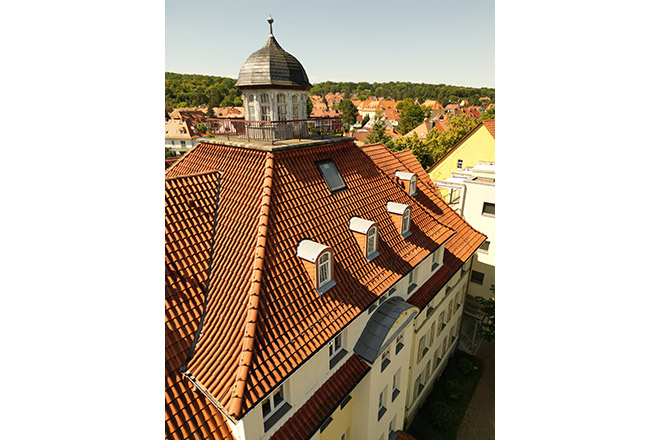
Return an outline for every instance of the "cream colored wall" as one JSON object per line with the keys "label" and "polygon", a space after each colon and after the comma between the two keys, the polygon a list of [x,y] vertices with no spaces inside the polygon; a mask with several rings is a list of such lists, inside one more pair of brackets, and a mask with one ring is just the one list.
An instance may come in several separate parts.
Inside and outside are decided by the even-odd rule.
{"label": "cream colored wall", "polygon": [[341,406],[334,411],[331,416],[333,420],[326,428],[323,432],[319,432],[319,440],[340,440],[343,433],[347,433],[347,440],[352,439],[351,434],[351,427],[353,424],[353,400],[352,398],[342,410]]}
{"label": "cream colored wall", "polygon": [[[479,160],[493,162],[495,161],[495,140],[486,127],[482,125],[479,129],[470,136],[463,144],[437,164],[433,170],[428,173],[433,181],[441,181],[451,177],[452,173],[456,171],[459,158],[463,160],[463,168],[477,165]],[[440,194],[445,197],[449,192],[449,189],[441,189]]]}
{"label": "cream colored wall", "polygon": [[[405,416],[405,397],[407,393],[407,377],[412,341],[413,328],[411,320],[402,332],[404,347],[396,354],[396,339],[389,345],[390,355],[390,364],[381,372],[382,357],[378,358],[367,375],[352,393],[354,402],[352,418],[355,422],[352,428],[352,439],[377,440],[383,433],[387,439],[390,421],[396,416],[395,429],[402,429]],[[387,409],[380,420],[378,420],[379,396],[383,389],[386,389],[385,398],[385,405]],[[395,400],[391,401],[392,393],[392,386],[393,376],[399,372],[399,393]],[[407,318],[407,316],[402,318],[403,323]]]}
{"label": "cream colored wall", "polygon": [[[495,203],[495,185],[489,185],[472,182],[468,180],[466,184],[465,199],[463,214],[467,222],[480,232],[486,234],[490,243],[488,252],[477,251],[475,254],[476,258],[473,264],[473,269],[484,274],[484,280],[482,286],[473,282],[469,282],[468,293],[472,296],[480,296],[485,298],[489,298],[493,296],[490,290],[490,286],[495,284],[495,253],[496,249],[495,230],[495,217],[482,214],[483,204],[485,202]],[[490,177],[495,177],[494,174]]]}
{"label": "cream colored wall", "polygon": [[[381,373],[381,357],[377,359],[369,372],[351,393],[352,399],[349,404],[352,408],[349,415],[344,408],[338,419],[334,419],[322,434],[316,433],[313,438],[321,440],[330,439],[330,433],[337,433],[338,440],[344,426],[351,426],[350,438],[354,440],[378,440],[381,434],[386,434],[391,420],[396,415],[396,429],[403,429],[404,423],[410,410],[407,406],[408,399],[412,394],[409,387],[413,384],[420,367],[415,364],[416,345],[419,335],[414,333],[415,326],[421,327],[421,331],[426,331],[456,295],[460,288],[455,286],[445,298],[445,286],[431,303],[439,307],[424,325],[419,317],[411,321],[403,331],[404,339],[404,347],[397,355],[395,350],[396,338],[390,344],[390,365]],[[266,434],[263,430],[263,418],[260,403],[254,406],[235,427],[235,437],[239,440],[267,439],[281,427],[318,389],[353,353],[354,347],[371,315],[365,309],[343,332],[343,348],[348,352],[333,369],[329,370],[329,350],[327,345],[323,347],[291,375],[284,383],[285,399],[292,407]],[[422,286],[435,271],[431,271],[432,255],[430,255],[418,265],[417,286]],[[462,308],[454,312],[451,320],[424,357],[424,361],[432,358],[434,351],[462,313]],[[408,292],[408,279],[407,274],[394,286],[395,292],[387,297],[399,296],[407,300],[416,290]],[[379,422],[377,419],[379,392],[387,386],[388,402],[387,411]],[[399,383],[401,394],[391,403],[392,376],[400,370]],[[459,271],[447,284],[462,286],[466,278]],[[445,361],[432,375],[428,383],[435,379],[444,366]],[[401,322],[405,322],[407,315],[401,318]],[[427,386],[425,391],[431,388]]]}
{"label": "cream colored wall", "polygon": [[[459,270],[439,292],[426,308],[422,310],[415,320],[414,344],[412,348],[408,381],[407,410],[406,421],[411,420],[419,406],[425,399],[427,394],[432,387],[432,383],[436,380],[445,368],[447,360],[457,345],[458,337],[452,342],[451,337],[451,329],[455,329],[457,336],[460,330],[459,324],[463,311],[464,292],[469,272]],[[418,349],[422,336],[429,335],[429,331],[435,322],[433,341],[429,346],[428,350],[418,364],[417,360]],[[417,377],[423,372],[430,361],[430,374],[422,393],[414,400],[414,388]],[[435,351],[442,348],[442,342],[446,336],[448,340],[447,351],[438,367],[434,369]],[[440,319],[443,311],[447,319],[450,301],[453,307],[451,319],[447,321],[445,328],[440,330],[440,335],[436,334],[442,326]],[[426,318],[426,312],[429,305],[436,308],[430,317]],[[460,300],[461,307],[456,311],[456,300]]]}

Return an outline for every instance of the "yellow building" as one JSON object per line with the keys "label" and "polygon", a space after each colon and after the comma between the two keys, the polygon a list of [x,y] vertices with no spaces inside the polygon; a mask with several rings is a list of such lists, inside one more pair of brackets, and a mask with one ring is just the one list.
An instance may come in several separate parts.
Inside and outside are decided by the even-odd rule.
{"label": "yellow building", "polygon": [[[437,183],[449,178],[459,169],[463,169],[477,165],[479,161],[495,162],[495,120],[486,120],[481,122],[426,171],[437,186]],[[440,188],[440,192],[445,200],[449,193],[449,189],[445,188]]]}

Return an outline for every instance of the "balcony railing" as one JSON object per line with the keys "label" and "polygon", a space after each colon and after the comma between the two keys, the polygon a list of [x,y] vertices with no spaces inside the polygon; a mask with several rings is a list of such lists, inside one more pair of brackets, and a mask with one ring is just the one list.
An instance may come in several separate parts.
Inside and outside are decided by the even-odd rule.
{"label": "balcony railing", "polygon": [[211,121],[210,134],[217,137],[236,138],[259,141],[275,141],[291,139],[305,139],[330,134],[334,135],[342,133],[342,125],[341,118],[310,118],[306,119],[281,121],[251,121],[231,119],[214,119]]}

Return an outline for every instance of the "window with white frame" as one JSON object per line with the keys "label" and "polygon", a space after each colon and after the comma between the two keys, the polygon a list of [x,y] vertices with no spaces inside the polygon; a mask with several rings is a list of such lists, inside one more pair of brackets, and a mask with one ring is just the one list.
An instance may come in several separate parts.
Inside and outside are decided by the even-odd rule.
{"label": "window with white frame", "polygon": [[437,369],[441,362],[440,348],[439,348],[435,350],[434,355],[434,369]]}
{"label": "window with white frame", "polygon": [[400,392],[400,369],[394,374],[392,382],[392,401],[394,401],[399,394]]}
{"label": "window with white frame", "polygon": [[293,119],[295,120],[300,118],[299,111],[299,98],[297,94],[292,95],[292,105]]}
{"label": "window with white frame", "polygon": [[391,438],[394,434],[395,436],[396,426],[396,415],[395,415],[389,424],[389,435]]}
{"label": "window with white frame", "polygon": [[429,336],[430,342],[429,340],[429,345],[432,346],[434,341],[435,331],[436,324],[437,323],[433,322],[430,329]]}
{"label": "window with white frame", "polygon": [[403,234],[407,234],[405,233],[409,232],[410,226],[410,220],[411,212],[410,208],[408,208],[404,210],[402,217],[402,226],[401,233]]}
{"label": "window with white frame", "polygon": [[279,93],[276,98],[277,104],[278,121],[282,121],[287,120],[287,114],[286,95],[283,93]]}
{"label": "window with white frame", "polygon": [[399,334],[396,339],[395,350],[395,354],[398,354],[400,350],[404,347],[403,338],[403,334]]}
{"label": "window with white frame", "polygon": [[331,281],[332,277],[331,268],[331,256],[330,252],[324,252],[318,259],[317,267],[318,269],[318,287],[320,288],[324,285]]}
{"label": "window with white frame", "polygon": [[427,340],[427,336],[423,335],[420,339],[419,341],[417,359],[417,363],[419,363],[428,350]]}
{"label": "window with white frame", "polygon": [[462,159],[458,159],[457,163],[457,167],[458,169],[462,169],[463,161]]}
{"label": "window with white frame", "polygon": [[387,387],[386,387],[380,392],[379,396],[378,413],[378,420],[380,420],[387,410],[386,405]]}
{"label": "window with white frame", "polygon": [[453,303],[454,305],[453,299],[452,299],[449,304],[448,311],[448,315],[447,320],[448,322],[451,321],[453,308]]}
{"label": "window with white frame", "polygon": [[367,257],[371,255],[376,252],[377,248],[377,226],[373,226],[368,230],[367,235]]}
{"label": "window with white frame", "polygon": [[482,215],[491,216],[495,216],[495,203],[485,202],[483,204],[482,211]]}
{"label": "window with white frame", "polygon": [[474,270],[472,270],[471,278],[470,281],[476,284],[482,285],[483,283],[484,277],[484,273],[479,272]]}
{"label": "window with white frame", "polygon": [[409,187],[409,193],[410,195],[414,195],[416,193],[417,179],[415,175],[414,175],[410,178]]}
{"label": "window with white frame", "polygon": [[381,357],[381,372],[385,370],[386,368],[390,363],[390,355],[389,348],[386,348]]}
{"label": "window with white frame", "polygon": [[270,109],[270,101],[269,97],[267,93],[264,93],[260,95],[261,110],[261,120],[265,121],[269,121],[271,120]]}
{"label": "window with white frame", "polygon": [[408,279],[408,292],[410,292],[416,287],[417,275],[417,267],[415,267],[409,272]]}
{"label": "window with white frame", "polygon": [[286,401],[284,393],[284,385],[280,385],[279,387],[263,400],[261,404],[264,423],[266,432],[277,420],[282,417],[283,414],[290,409],[290,405]]}
{"label": "window with white frame", "polygon": [[341,332],[331,340],[329,344],[329,352],[330,368],[333,368],[342,357],[346,354],[346,350],[343,349],[342,338],[342,334]]}
{"label": "window with white frame", "polygon": [[180,143],[181,143],[181,147],[184,148],[186,147],[186,142],[183,140],[181,140]]}
{"label": "window with white frame", "polygon": [[250,94],[248,98],[248,120],[257,120],[257,100],[256,95],[252,94]]}

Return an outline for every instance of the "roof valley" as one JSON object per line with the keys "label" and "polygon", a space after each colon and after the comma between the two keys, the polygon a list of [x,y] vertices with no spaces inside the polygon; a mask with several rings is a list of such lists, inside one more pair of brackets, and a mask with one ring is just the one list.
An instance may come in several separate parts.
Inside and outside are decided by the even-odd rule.
{"label": "roof valley", "polygon": [[248,297],[248,308],[243,339],[243,345],[236,377],[228,407],[228,412],[233,416],[238,416],[242,414],[242,409],[245,398],[245,390],[249,371],[252,363],[254,346],[256,337],[259,303],[265,256],[269,217],[274,168],[274,154],[270,151],[266,157],[264,173],[264,179],[257,233],[257,240],[252,271],[250,290]]}

